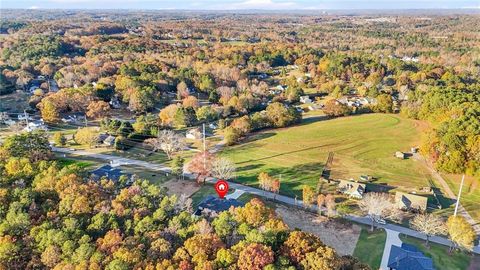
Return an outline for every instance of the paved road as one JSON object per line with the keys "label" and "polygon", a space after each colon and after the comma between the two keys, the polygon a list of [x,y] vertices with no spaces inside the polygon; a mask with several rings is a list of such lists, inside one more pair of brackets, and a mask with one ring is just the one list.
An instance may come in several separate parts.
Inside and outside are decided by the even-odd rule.
{"label": "paved road", "polygon": [[392,245],[401,246],[402,242],[399,237],[399,232],[393,230],[387,229],[385,229],[387,237],[386,236],[386,241],[382,258],[380,269],[384,270],[388,270],[388,262]]}
{"label": "paved road", "polygon": [[[111,155],[93,153],[83,150],[73,150],[66,148],[60,148],[52,147],[53,151],[74,155],[91,157],[104,160],[112,161],[117,163],[133,165],[167,173],[171,173],[171,169],[165,166],[153,163],[133,159],[123,158]],[[303,202],[294,198],[270,192],[264,191],[260,189],[232,182],[227,182],[231,188],[241,190],[248,193],[270,199],[274,199],[282,203],[294,206],[301,207],[303,206]],[[412,229],[393,224],[376,224],[376,226],[398,232],[410,236],[426,240],[424,235]],[[347,215],[343,218],[359,223],[367,225],[371,225],[371,219],[367,217],[363,217]],[[451,242],[447,239],[442,237],[435,236],[431,237],[429,241],[444,245],[450,246]],[[186,173],[183,175],[187,178],[193,179],[196,177],[192,174]],[[210,183],[215,183],[217,179],[210,177],[205,180]],[[473,252],[480,254],[480,245],[474,247]],[[312,205],[310,210],[317,211],[318,209],[316,205]]]}

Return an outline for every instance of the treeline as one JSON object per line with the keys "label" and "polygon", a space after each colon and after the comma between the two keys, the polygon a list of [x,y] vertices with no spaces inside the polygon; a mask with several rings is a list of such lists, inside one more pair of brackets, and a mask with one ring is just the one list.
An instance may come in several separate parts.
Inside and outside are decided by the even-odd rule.
{"label": "treeline", "polygon": [[199,217],[192,215],[191,200],[184,197],[167,196],[164,189],[139,179],[130,184],[123,175],[118,182],[105,178],[97,181],[89,178],[87,173],[74,164],[66,166],[52,159],[47,137],[41,134],[26,133],[7,138],[0,151],[0,268],[5,269],[181,269],[238,269],[242,270],[283,269],[370,269],[351,256],[340,256],[331,248],[325,245],[314,235],[300,231],[292,231],[275,213],[258,199],[254,199],[245,205],[216,215],[209,214]]}

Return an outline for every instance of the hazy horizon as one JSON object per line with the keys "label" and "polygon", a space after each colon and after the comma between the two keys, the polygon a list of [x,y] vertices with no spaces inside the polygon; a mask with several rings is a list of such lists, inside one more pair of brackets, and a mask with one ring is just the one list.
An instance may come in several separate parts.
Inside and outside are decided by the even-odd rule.
{"label": "hazy horizon", "polygon": [[32,0],[3,0],[0,4],[0,9],[66,9],[105,10],[174,10],[197,11],[227,11],[248,10],[271,11],[318,10],[424,10],[467,9],[480,10],[480,1],[476,0],[461,0],[457,1],[447,0],[433,1],[435,0],[419,0],[415,1],[407,0],[400,0],[395,2],[378,0],[371,1],[361,0],[327,0],[323,1],[301,0],[228,0],[224,1],[206,0],[195,1],[191,0],[178,1],[172,0],[155,1],[151,0],[100,0],[96,1],[92,0],[42,0],[38,1]]}

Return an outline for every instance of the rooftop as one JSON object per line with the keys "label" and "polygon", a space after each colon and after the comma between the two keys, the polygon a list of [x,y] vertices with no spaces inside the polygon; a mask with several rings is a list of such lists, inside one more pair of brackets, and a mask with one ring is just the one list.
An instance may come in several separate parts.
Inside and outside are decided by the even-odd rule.
{"label": "rooftop", "polygon": [[388,262],[388,268],[396,270],[435,270],[432,259],[427,257],[414,246],[403,243],[401,247],[392,245]]}
{"label": "rooftop", "polygon": [[200,215],[203,210],[206,209],[216,212],[220,212],[228,210],[233,206],[234,207],[239,207],[244,205],[243,203],[238,201],[235,199],[222,199],[212,196],[207,196],[198,206],[197,210],[195,211],[195,215]]}

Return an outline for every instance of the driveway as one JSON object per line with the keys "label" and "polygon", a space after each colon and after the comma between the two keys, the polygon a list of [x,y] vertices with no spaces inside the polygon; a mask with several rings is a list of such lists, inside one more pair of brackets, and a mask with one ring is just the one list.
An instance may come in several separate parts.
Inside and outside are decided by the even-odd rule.
{"label": "driveway", "polygon": [[381,263],[380,269],[384,270],[388,270],[388,262],[391,249],[392,245],[401,246],[402,243],[399,237],[399,232],[388,229],[385,229],[387,236]]}

